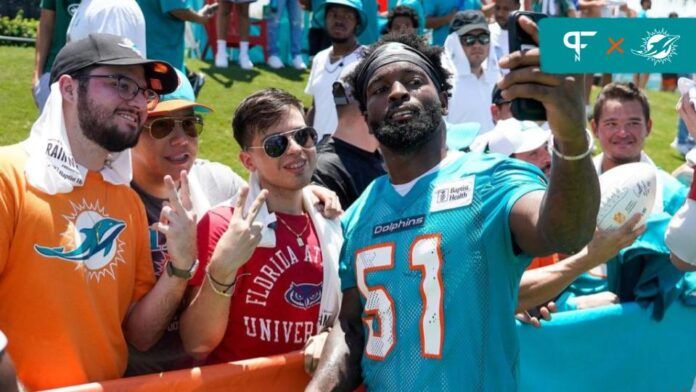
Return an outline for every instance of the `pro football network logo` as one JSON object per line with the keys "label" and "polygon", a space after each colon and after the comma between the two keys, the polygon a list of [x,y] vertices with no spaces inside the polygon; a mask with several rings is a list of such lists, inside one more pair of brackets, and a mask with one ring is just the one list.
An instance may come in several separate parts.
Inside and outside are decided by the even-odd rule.
{"label": "pro football network logo", "polygon": [[70,247],[49,247],[36,244],[34,248],[37,253],[46,257],[61,259],[76,264],[76,269],[87,268],[87,277],[99,282],[102,277],[108,275],[115,279],[115,267],[119,262],[125,263],[122,253],[125,242],[117,239],[126,227],[125,222],[108,217],[98,202],[91,204],[84,200],[79,205],[72,202],[73,214],[63,216],[68,222],[68,229],[60,235],[69,243],[72,243]]}
{"label": "pro football network logo", "polygon": [[564,46],[574,51],[576,56],[574,56],[575,62],[579,62],[581,59],[581,51],[586,48],[589,44],[581,42],[583,41],[582,37],[592,37],[596,35],[598,31],[571,31],[564,34],[563,40]]}
{"label": "pro football network logo", "polygon": [[631,52],[636,55],[644,57],[652,61],[654,65],[666,63],[671,61],[671,58],[677,54],[677,46],[676,42],[680,39],[680,35],[671,35],[664,29],[648,32],[642,43],[640,50],[631,49]]}

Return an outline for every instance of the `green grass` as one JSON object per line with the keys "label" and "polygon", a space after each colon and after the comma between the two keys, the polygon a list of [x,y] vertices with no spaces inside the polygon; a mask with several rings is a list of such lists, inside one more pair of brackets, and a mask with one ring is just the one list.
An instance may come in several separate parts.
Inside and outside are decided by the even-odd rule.
{"label": "green grass", "polygon": [[[291,68],[277,71],[261,66],[252,71],[244,71],[232,64],[226,71],[215,68],[209,63],[194,59],[188,59],[186,64],[192,69],[206,74],[206,83],[199,97],[199,102],[213,107],[216,112],[206,115],[205,130],[200,139],[200,156],[212,160],[223,162],[244,176],[245,172],[237,158],[239,149],[232,137],[230,122],[234,109],[243,98],[251,93],[267,87],[276,87],[285,89],[303,100],[306,105],[311,104],[311,98],[303,93],[309,72],[298,72]],[[31,94],[31,79],[34,52],[33,48],[0,46],[0,141],[0,145],[15,143],[26,138],[37,113]],[[671,171],[682,163],[683,159],[668,146],[675,136],[677,116],[674,107],[678,98],[678,94],[655,91],[648,91],[653,121],[653,131],[646,144],[646,151],[664,170]],[[592,96],[596,96],[598,91],[595,87]]]}

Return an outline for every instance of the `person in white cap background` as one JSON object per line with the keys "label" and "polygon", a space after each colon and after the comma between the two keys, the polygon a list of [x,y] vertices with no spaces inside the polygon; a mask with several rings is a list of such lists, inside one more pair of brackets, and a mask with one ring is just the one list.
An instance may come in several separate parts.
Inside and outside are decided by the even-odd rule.
{"label": "person in white cap background", "polygon": [[531,121],[519,121],[513,118],[498,121],[495,128],[491,131],[483,135],[481,140],[475,141],[476,146],[471,149],[501,154],[527,162],[541,169],[547,177],[550,175],[551,157],[548,148],[548,142],[551,136],[551,132],[540,127],[535,123]]}
{"label": "person in white cap background", "polygon": [[[146,215],[137,195],[128,185],[131,179],[130,147],[136,145],[149,108],[157,104],[160,95],[173,91],[179,82],[174,69],[166,62],[143,59],[128,40],[108,34],[93,34],[84,39],[68,43],[59,53],[51,71],[52,89],[43,112],[32,128],[29,138],[20,144],[0,148],[0,325],[10,341],[9,351],[17,368],[18,379],[29,389],[45,389],[121,377],[126,367],[127,353],[126,341],[143,351],[155,343],[164,330],[186,287],[185,280],[166,276],[155,282],[148,244]],[[171,178],[167,178],[169,207],[155,227],[169,238],[171,261],[177,268],[189,270],[195,263],[195,217],[190,205],[186,175],[181,173],[181,191],[177,191]]]}

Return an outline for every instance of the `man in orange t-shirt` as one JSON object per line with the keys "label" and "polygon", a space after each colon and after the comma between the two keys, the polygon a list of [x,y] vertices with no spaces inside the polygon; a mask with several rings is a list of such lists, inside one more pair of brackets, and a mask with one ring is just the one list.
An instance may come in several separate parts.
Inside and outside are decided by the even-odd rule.
{"label": "man in orange t-shirt", "polygon": [[[30,390],[51,388],[121,377],[126,366],[126,339],[140,349],[147,349],[161,335],[186,288],[186,279],[167,275],[155,282],[150,258],[146,215],[138,196],[128,186],[131,174],[129,149],[137,142],[149,105],[157,104],[158,94],[172,92],[179,81],[170,64],[144,59],[127,39],[105,34],[95,34],[65,46],[58,55],[53,67],[51,94],[41,116],[34,125],[28,139],[17,145],[0,147],[0,327],[11,343],[7,350],[16,365],[18,380]],[[177,269],[190,271],[195,260],[195,221],[187,193],[186,176],[182,174],[183,184],[180,198],[170,177],[170,208],[164,208],[158,227],[169,238],[172,262]]]}

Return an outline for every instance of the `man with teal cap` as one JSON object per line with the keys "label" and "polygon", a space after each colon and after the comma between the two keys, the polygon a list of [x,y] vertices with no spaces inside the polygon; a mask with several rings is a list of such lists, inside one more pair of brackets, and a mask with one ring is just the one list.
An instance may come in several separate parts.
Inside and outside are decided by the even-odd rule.
{"label": "man with teal cap", "polygon": [[316,10],[315,17],[323,26],[332,43],[330,47],[316,54],[313,60],[309,80],[304,92],[313,96],[313,103],[308,114],[308,123],[316,129],[320,139],[325,135],[334,133],[338,123],[336,109],[333,102],[332,87],[333,83],[337,81],[343,69],[360,58],[363,48],[356,39],[365,29],[368,22],[360,0],[327,0]]}
{"label": "man with teal cap", "polygon": [[[149,224],[158,222],[167,196],[167,188],[163,177],[167,175],[179,180],[181,171],[187,171],[192,205],[197,217],[201,218],[210,207],[234,196],[245,182],[226,165],[197,158],[198,150],[198,137],[203,130],[204,121],[201,114],[211,112],[211,108],[195,102],[194,92],[187,78],[178,69],[179,85],[174,92],[162,96],[156,107],[148,112],[148,117],[139,138],[138,143],[132,150],[133,179],[130,186],[137,192],[145,207]],[[178,315],[176,315],[158,343],[144,353],[129,347],[128,376],[179,369],[192,366],[192,361],[183,350],[178,330]],[[170,263],[165,236],[150,228],[150,245],[154,270],[157,279],[163,274],[185,278],[189,271],[179,270]]]}

